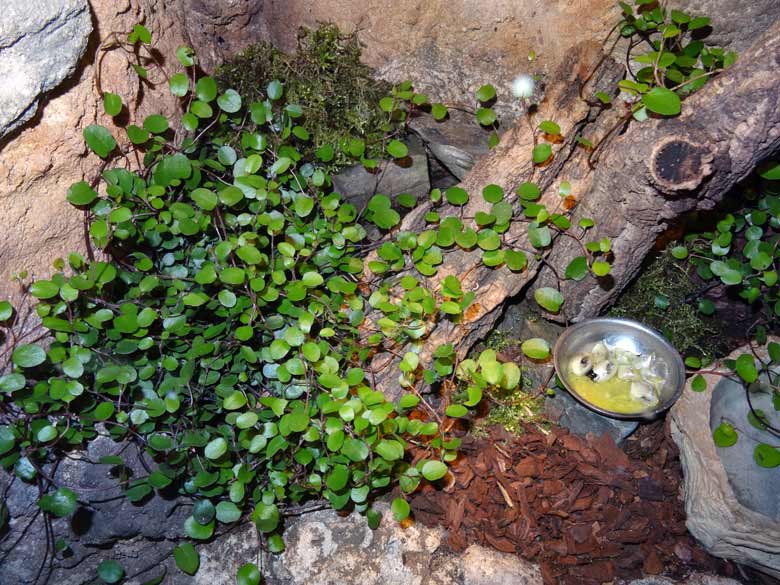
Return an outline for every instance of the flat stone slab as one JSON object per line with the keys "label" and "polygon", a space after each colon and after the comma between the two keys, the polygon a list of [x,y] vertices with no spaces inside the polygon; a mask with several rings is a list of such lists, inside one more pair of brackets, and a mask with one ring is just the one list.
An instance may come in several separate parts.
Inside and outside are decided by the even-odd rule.
{"label": "flat stone slab", "polygon": [[618,446],[638,428],[639,422],[632,420],[624,420],[607,417],[592,410],[583,405],[575,399],[565,390],[557,390],[555,396],[545,398],[545,414],[554,420],[560,425],[568,429],[574,434],[585,437],[590,433],[596,436],[600,436],[605,433],[611,436]]}
{"label": "flat stone slab", "polygon": [[3,0],[0,22],[0,78],[3,82],[0,86],[0,139],[34,116],[42,95],[52,90],[74,72],[83,53],[87,46],[92,27],[90,8],[87,0]]}

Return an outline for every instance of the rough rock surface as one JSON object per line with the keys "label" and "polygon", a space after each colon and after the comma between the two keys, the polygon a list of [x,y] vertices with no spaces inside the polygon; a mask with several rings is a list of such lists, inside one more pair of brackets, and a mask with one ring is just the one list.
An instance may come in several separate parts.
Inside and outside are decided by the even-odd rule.
{"label": "rough rock surface", "polygon": [[[358,30],[365,47],[364,60],[389,81],[411,79],[417,88],[442,101],[473,106],[474,92],[485,83],[492,83],[497,87],[499,108],[513,101],[509,92],[510,81],[519,73],[529,72],[545,74],[555,70],[563,58],[566,49],[586,39],[601,39],[613,24],[619,9],[613,0],[589,0],[585,2],[549,3],[544,0],[498,1],[477,3],[466,0],[432,0],[426,3],[415,0],[399,0],[389,5],[383,0],[272,0],[263,3],[270,40],[284,49],[295,48],[297,25],[315,26],[319,21],[334,21],[345,31]],[[538,57],[529,63],[531,52]]]}
{"label": "rough rock surface", "polygon": [[545,398],[545,414],[562,426],[566,427],[573,433],[579,436],[586,437],[590,435],[597,437],[604,433],[609,434],[619,446],[636,430],[639,424],[637,421],[615,419],[601,415],[583,405],[564,390],[560,390],[552,397]]}
{"label": "rough rock surface", "polygon": [[751,0],[747,2],[740,0],[681,0],[674,4],[694,14],[711,17],[712,34],[708,38],[708,42],[718,45],[726,46],[740,53],[750,47],[757,36],[780,18],[780,4],[775,0]]}
{"label": "rough rock surface", "polygon": [[502,554],[479,546],[472,546],[461,555],[456,555],[441,548],[445,532],[439,528],[428,528],[418,523],[402,529],[385,505],[381,526],[375,531],[368,528],[365,519],[357,514],[341,517],[330,511],[322,511],[304,516],[285,532],[286,550],[281,556],[270,558],[268,585],[444,585],[541,585],[542,581],[538,567],[513,555]]}
{"label": "rough rock surface", "polygon": [[33,117],[37,110],[41,95],[52,90],[75,71],[79,60],[86,49],[92,28],[91,17],[87,0],[38,0],[33,10],[28,0],[6,0],[2,5],[3,14],[0,24],[0,77],[4,80],[0,88],[0,139]]}
{"label": "rough rock surface", "polygon": [[451,110],[446,121],[438,122],[428,115],[414,119],[410,123],[410,129],[422,139],[428,149],[444,168],[457,178],[462,179],[480,157],[488,152],[488,142],[490,133],[476,124],[472,115],[458,110]]}
{"label": "rough rock surface", "polygon": [[[183,535],[182,524],[190,512],[189,502],[177,501],[174,497],[149,496],[139,505],[129,502],[110,473],[111,465],[86,464],[84,460],[97,461],[100,457],[122,453],[135,478],[146,474],[132,447],[122,450],[122,446],[105,437],[100,437],[91,443],[87,452],[64,460],[58,467],[53,479],[91,501],[90,507],[81,507],[69,518],[57,519],[52,522],[54,538],[64,538],[70,549],[55,564],[48,581],[64,585],[78,585],[93,580],[98,563],[105,558],[113,558],[122,564],[129,575],[149,566],[154,567],[165,559],[175,540]],[[0,487],[10,485],[6,502],[10,517],[10,534],[0,542],[0,583],[30,584],[35,582],[35,577],[45,558],[46,538],[45,526],[36,506],[37,489],[16,479],[12,482],[7,474],[0,472]]]}
{"label": "rough rock surface", "polygon": [[[738,500],[720,454],[712,439],[712,429],[722,421],[712,419],[713,388],[722,380],[720,375],[704,374],[708,387],[706,392],[693,392],[688,386],[670,412],[672,436],[679,448],[685,479],[685,507],[687,515],[686,527],[711,554],[751,566],[780,578],[780,522],[746,507]],[[732,360],[749,349],[741,348],[729,356]],[[776,482],[766,484],[776,490]],[[739,440],[748,441],[748,436],[741,436]]]}
{"label": "rough rock surface", "polygon": [[430,190],[428,163],[425,150],[419,141],[411,141],[409,145],[409,153],[406,158],[395,161],[390,161],[369,173],[362,165],[353,166],[333,177],[334,189],[340,193],[344,198],[351,201],[359,211],[365,206],[374,194],[383,194],[391,197],[403,193],[411,193],[419,198],[427,196]]}

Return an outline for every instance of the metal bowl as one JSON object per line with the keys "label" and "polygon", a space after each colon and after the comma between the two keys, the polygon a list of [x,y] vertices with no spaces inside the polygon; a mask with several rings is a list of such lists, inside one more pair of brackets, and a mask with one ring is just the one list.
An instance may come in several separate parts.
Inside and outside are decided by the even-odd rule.
{"label": "metal bowl", "polygon": [[[681,396],[685,383],[685,367],[679,353],[667,340],[654,330],[636,321],[616,318],[594,318],[574,325],[566,329],[558,339],[554,347],[554,365],[559,379],[573,397],[589,408],[605,416],[620,419],[652,419],[668,409]],[[568,379],[568,368],[564,367],[574,355],[588,349],[600,340],[604,340],[609,347],[617,347],[640,354],[653,354],[657,361],[659,373],[666,381],[659,393],[659,403],[654,407],[641,412],[627,414],[610,411],[593,404],[577,393]]]}

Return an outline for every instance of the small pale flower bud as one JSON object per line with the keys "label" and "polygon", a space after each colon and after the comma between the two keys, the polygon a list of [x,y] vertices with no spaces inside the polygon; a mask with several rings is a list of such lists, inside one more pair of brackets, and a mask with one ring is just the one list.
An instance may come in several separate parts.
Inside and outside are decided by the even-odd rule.
{"label": "small pale flower bud", "polygon": [[524,99],[530,98],[533,94],[535,82],[531,76],[526,74],[521,74],[512,81],[512,92],[517,98]]}

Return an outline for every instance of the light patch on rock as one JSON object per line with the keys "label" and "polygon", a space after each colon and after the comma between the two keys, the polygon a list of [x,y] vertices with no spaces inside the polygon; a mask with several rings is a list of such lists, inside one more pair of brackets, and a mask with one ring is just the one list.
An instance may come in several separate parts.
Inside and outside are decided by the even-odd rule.
{"label": "light patch on rock", "polygon": [[440,528],[429,528],[417,523],[405,528],[395,521],[387,505],[377,506],[383,513],[381,526],[373,532],[362,516],[355,514],[343,517],[331,510],[321,511],[303,516],[292,524],[284,533],[286,549],[283,554],[267,558],[266,580],[270,585],[542,585],[542,580],[538,567],[513,555],[508,555],[474,545],[460,555],[447,550],[444,544],[445,532]]}

